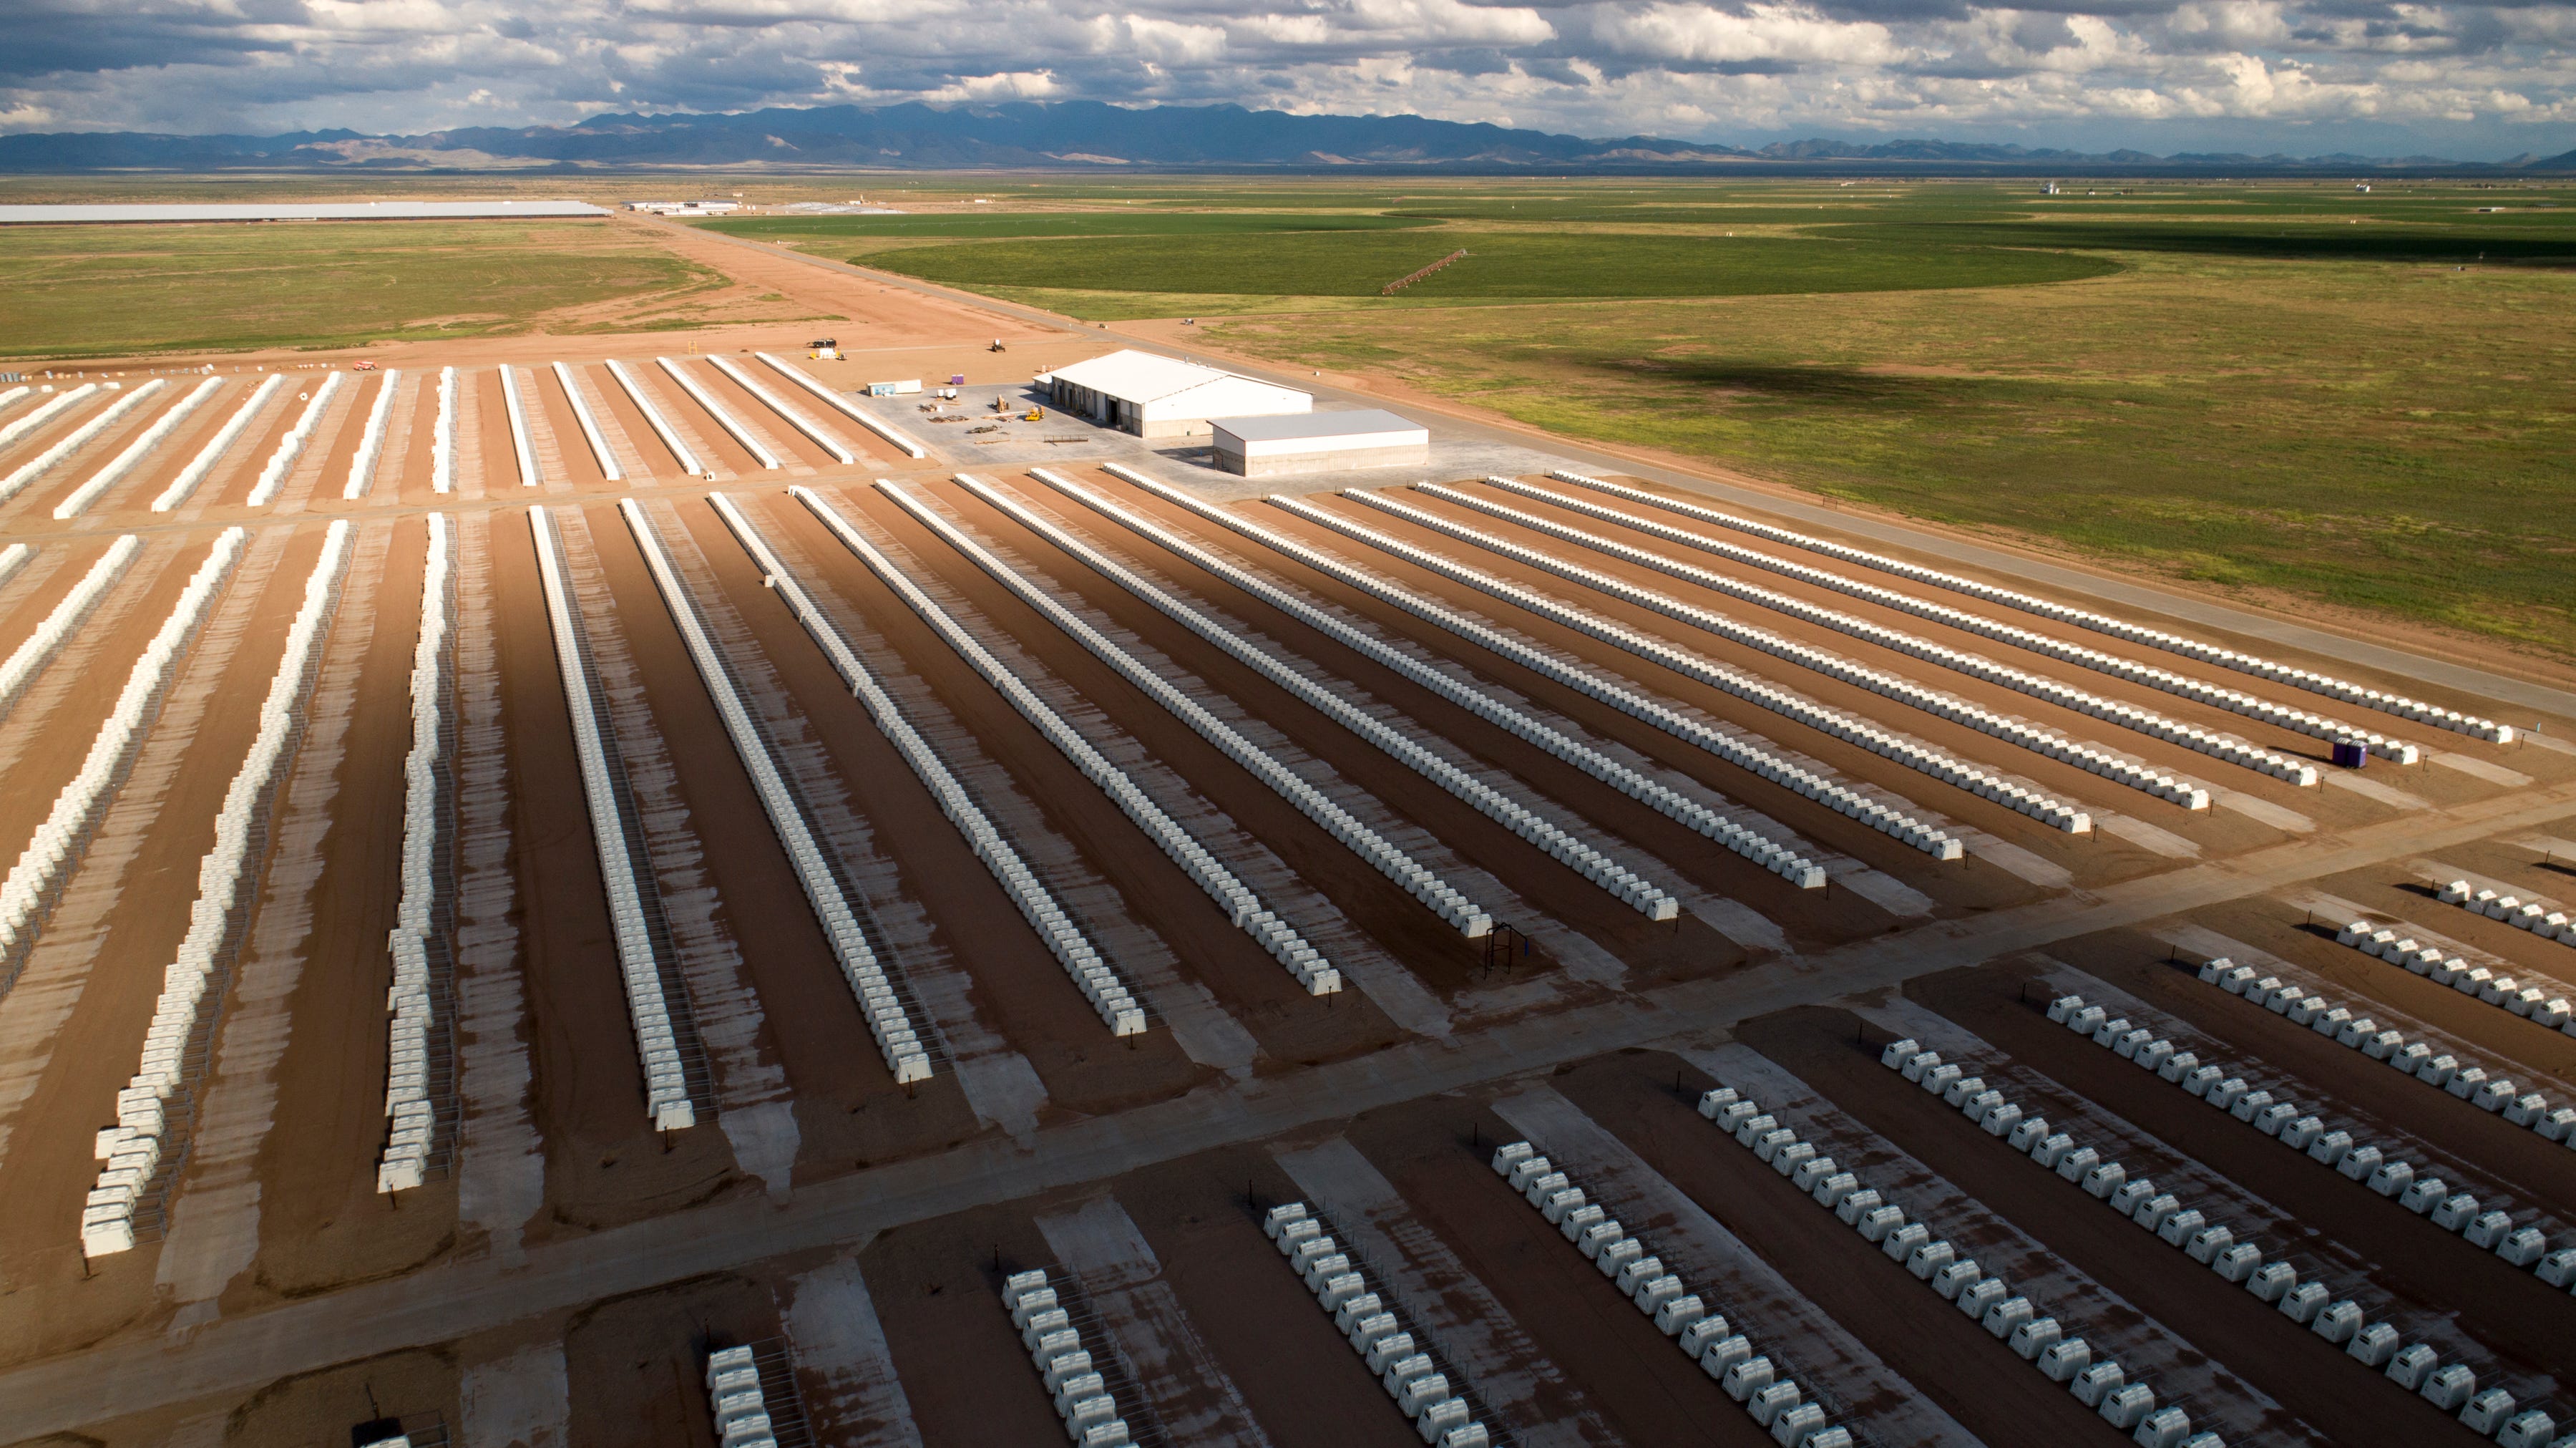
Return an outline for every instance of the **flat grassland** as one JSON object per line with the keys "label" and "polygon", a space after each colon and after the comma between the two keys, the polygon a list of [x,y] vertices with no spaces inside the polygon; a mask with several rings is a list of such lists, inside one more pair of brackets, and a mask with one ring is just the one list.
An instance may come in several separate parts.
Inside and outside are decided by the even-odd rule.
{"label": "flat grassland", "polygon": [[[850,260],[1098,320],[1196,315],[1207,345],[1278,363],[1380,378],[1565,434],[1707,459],[1808,491],[2353,622],[2394,618],[2564,661],[2576,655],[2576,206],[2565,188],[2153,183],[2044,197],[2036,184],[1555,183],[1390,187],[1107,187],[1013,206],[1177,208],[1191,204],[1280,217],[1273,232],[1012,235],[927,215],[843,249]],[[1438,224],[1422,231],[1292,230],[1296,217],[1376,215]],[[1387,299],[1384,282],[1459,248],[1469,257]]]}
{"label": "flat grassland", "polygon": [[1124,211],[951,213],[912,215],[797,215],[730,218],[703,223],[704,230],[811,249],[858,241],[911,238],[958,239],[1104,236],[1209,236],[1271,233],[1395,230],[1433,225],[1434,218],[1352,213],[1256,213]]}
{"label": "flat grassland", "polygon": [[2367,613],[2385,613],[2576,657],[2576,327],[2576,272],[2342,263],[2253,262],[2137,254],[2120,274],[2077,286],[1235,319],[1210,343],[1285,362],[1376,374],[1559,432],[1711,459],[1819,494],[1966,528],[1994,531],[2163,577]]}
{"label": "flat grassland", "polygon": [[729,278],[674,255],[648,238],[605,223],[362,222],[243,225],[17,227],[0,229],[0,356],[69,358],[289,346],[330,348],[386,339],[452,338],[531,331],[647,330],[693,324],[694,307],[733,286]]}
{"label": "flat grassland", "polygon": [[[952,285],[1008,293],[1041,276],[1057,291],[1092,292],[1075,304],[1075,315],[1096,319],[1165,314],[1153,292],[1119,306],[1116,295],[1148,277],[1157,293],[1285,298],[1377,298],[1385,286],[1460,250],[1467,255],[1396,294],[1394,303],[1411,308],[1542,298],[1686,297],[2023,285],[2105,275],[2117,265],[2102,258],[1978,245],[1638,232],[1443,230],[1384,233],[1279,233],[1212,246],[1205,238],[1169,236],[912,247],[868,255],[870,265]],[[1211,312],[1253,309],[1238,304],[1206,307]]]}

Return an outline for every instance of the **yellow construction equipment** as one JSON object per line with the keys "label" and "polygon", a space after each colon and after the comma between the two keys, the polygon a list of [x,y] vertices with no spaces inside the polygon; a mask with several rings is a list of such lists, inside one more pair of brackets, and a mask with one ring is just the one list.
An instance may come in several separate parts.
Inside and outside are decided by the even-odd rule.
{"label": "yellow construction equipment", "polygon": [[1032,407],[1028,412],[1022,415],[1019,420],[1030,422],[1043,421],[1045,414],[1042,408]]}

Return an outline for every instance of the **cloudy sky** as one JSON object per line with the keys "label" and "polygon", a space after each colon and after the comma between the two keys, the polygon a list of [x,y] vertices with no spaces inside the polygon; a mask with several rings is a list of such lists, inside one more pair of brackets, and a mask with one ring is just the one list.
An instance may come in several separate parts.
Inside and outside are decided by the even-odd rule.
{"label": "cloudy sky", "polygon": [[1742,143],[1813,135],[2007,140],[2090,149],[2341,151],[2487,159],[2576,149],[2576,3],[2440,4],[2390,0],[2038,0],[2028,9],[1959,0],[1638,0],[1558,6],[1423,0],[560,0],[0,0],[12,44],[0,54],[0,130],[259,132],[339,126],[391,132],[574,121],[606,111],[735,110],[772,105],[1084,97],[1125,103],[1226,101],[1296,111],[1410,113],[1598,135],[1646,134]]}

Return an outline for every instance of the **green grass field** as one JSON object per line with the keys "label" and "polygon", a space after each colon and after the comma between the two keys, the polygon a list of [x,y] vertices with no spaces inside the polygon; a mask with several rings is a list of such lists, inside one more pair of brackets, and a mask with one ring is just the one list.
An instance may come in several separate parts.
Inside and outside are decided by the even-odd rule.
{"label": "green grass field", "polygon": [[956,213],[892,216],[780,216],[714,220],[699,224],[707,230],[769,242],[804,246],[857,240],[909,238],[970,239],[1136,236],[1236,236],[1245,234],[1399,230],[1430,225],[1429,218],[1330,213],[1299,215],[1180,212],[1093,211],[1052,213],[1007,212],[992,214]]}
{"label": "green grass field", "polygon": [[1383,287],[1461,248],[1468,256],[1403,290],[1393,300],[1409,307],[1541,298],[1686,297],[2026,285],[2104,275],[2117,265],[2098,258],[2001,247],[1919,242],[1859,242],[1801,237],[1441,230],[1429,232],[1277,234],[1212,243],[1199,237],[1149,237],[915,247],[869,254],[865,264],[976,290],[1031,285],[1073,291],[1375,298]]}
{"label": "green grass field", "polygon": [[[2412,621],[2571,659],[2576,653],[2576,272],[2576,194],[2567,189],[2212,183],[2098,184],[2045,197],[2034,183],[1764,183],[1100,186],[1052,202],[1190,217],[1186,205],[1334,220],[1370,215],[1438,223],[1424,230],[1201,233],[1178,229],[1045,237],[966,229],[1011,218],[928,215],[841,253],[861,263],[1101,320],[1193,314],[1216,324],[1209,341],[1288,364],[1383,376],[1566,434],[1699,456],[1811,491],[2265,601]],[[1389,299],[1375,295],[1384,282],[1461,247],[1469,258]]]}
{"label": "green grass field", "polygon": [[[0,228],[0,355],[68,358],[287,346],[330,347],[394,338],[462,337],[529,330],[538,319],[647,298],[669,324],[685,325],[688,298],[728,286],[728,279],[598,223],[366,223],[349,224],[49,227]],[[567,331],[592,324],[568,319]]]}
{"label": "green grass field", "polygon": [[2576,659],[2576,328],[2576,270],[2329,261],[2286,262],[2145,252],[2125,255],[2122,273],[2078,286],[1420,312],[1251,317],[1222,324],[1212,342],[1295,365],[1377,373],[1565,434],[1698,456],[1829,496],[2275,602],[2314,601],[2361,616],[2391,615]]}

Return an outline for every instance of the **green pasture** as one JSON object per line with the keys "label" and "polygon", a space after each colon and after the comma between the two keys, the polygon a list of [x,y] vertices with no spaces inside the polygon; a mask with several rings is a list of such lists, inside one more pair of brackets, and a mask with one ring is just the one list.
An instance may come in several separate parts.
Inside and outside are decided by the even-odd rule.
{"label": "green pasture", "polygon": [[2085,285],[1517,307],[1263,316],[1224,322],[1211,342],[1289,364],[1382,375],[1560,433],[1698,456],[1831,497],[2294,607],[2323,607],[2356,623],[2389,615],[2576,659],[2576,328],[2576,269],[2333,258],[2286,261],[2209,252],[2117,252],[2123,271]]}
{"label": "green pasture", "polygon": [[1383,287],[1462,248],[1469,255],[1396,294],[1405,306],[1560,298],[1688,297],[2025,285],[2101,276],[2118,268],[2099,258],[1999,247],[1819,240],[1794,237],[1442,230],[1429,232],[1277,234],[1249,238],[1145,237],[918,247],[868,254],[863,264],[970,289],[1034,288],[1108,295],[1132,292],[1203,296],[1376,298]]}
{"label": "green pasture", "polygon": [[67,357],[348,345],[393,338],[463,337],[523,331],[541,314],[647,297],[667,313],[693,294],[725,287],[728,279],[600,223],[362,223],[269,225],[0,227],[0,355]]}
{"label": "green pasture", "polygon": [[1246,234],[1397,230],[1430,225],[1429,219],[1359,214],[1291,215],[1145,211],[947,213],[894,216],[785,216],[724,219],[698,223],[704,229],[762,241],[799,244],[881,238],[996,239],[1129,236],[1232,237]]}

